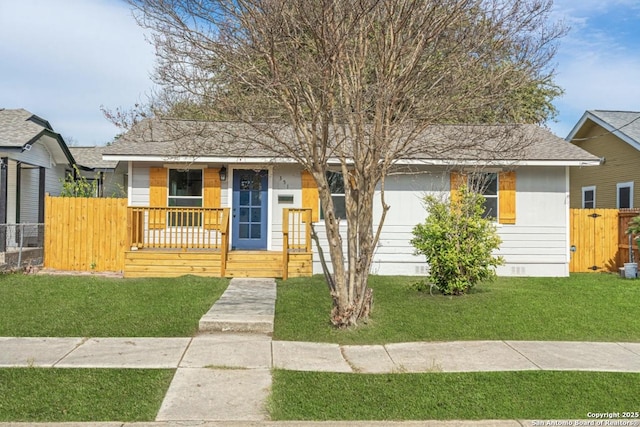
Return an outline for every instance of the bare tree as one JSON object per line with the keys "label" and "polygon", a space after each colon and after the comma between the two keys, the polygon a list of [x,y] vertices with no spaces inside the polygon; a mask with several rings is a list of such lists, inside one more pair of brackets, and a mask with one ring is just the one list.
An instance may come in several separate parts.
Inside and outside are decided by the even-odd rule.
{"label": "bare tree", "polygon": [[[333,273],[327,279],[333,301],[332,322],[339,327],[353,325],[368,315],[373,298],[367,281],[372,259],[388,208],[384,198],[385,177],[398,159],[410,157],[417,152],[437,154],[443,146],[426,142],[420,137],[427,126],[446,123],[484,123],[543,122],[554,113],[549,101],[559,90],[553,84],[550,63],[563,27],[547,23],[552,0],[129,0],[141,25],[152,30],[158,61],[155,77],[170,100],[164,112],[175,117],[242,121],[255,130],[255,141],[273,150],[274,154],[293,158],[313,175],[317,184],[325,222]],[[327,178],[328,164],[337,161],[345,183],[346,223],[346,253]],[[376,187],[381,195],[382,213],[379,219],[372,216]]]}

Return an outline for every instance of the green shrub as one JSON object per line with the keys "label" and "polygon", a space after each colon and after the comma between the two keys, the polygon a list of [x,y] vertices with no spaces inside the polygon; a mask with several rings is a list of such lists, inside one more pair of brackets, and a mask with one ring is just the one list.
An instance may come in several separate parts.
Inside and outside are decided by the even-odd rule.
{"label": "green shrub", "polygon": [[453,201],[443,201],[431,196],[424,198],[428,215],[424,223],[416,226],[413,231],[414,238],[410,241],[416,249],[416,253],[424,255],[429,266],[429,279],[445,295],[461,295],[481,281],[495,278],[495,267],[503,263],[503,259],[492,254],[500,246],[501,240],[492,221],[482,217],[484,199],[482,195],[469,191],[465,186],[459,190],[460,197]]}
{"label": "green shrub", "polygon": [[62,189],[60,195],[62,197],[97,197],[98,189],[98,183],[96,179],[90,180],[82,175],[78,167],[75,164],[73,167],[75,171],[76,179],[71,173],[67,173],[65,179],[61,180],[62,184]]}

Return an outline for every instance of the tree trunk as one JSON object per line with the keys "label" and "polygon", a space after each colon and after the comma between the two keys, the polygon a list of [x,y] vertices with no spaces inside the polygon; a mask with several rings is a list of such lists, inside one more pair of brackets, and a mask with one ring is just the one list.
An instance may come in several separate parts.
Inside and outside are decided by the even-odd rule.
{"label": "tree trunk", "polygon": [[325,223],[330,256],[334,274],[332,280],[335,287],[331,293],[333,305],[331,313],[331,321],[334,326],[344,328],[358,325],[359,321],[366,321],[371,311],[373,300],[373,292],[368,286],[368,278],[373,252],[373,231],[372,222],[374,186],[365,187],[359,183],[358,175],[352,180],[349,172],[343,173],[345,177],[345,193],[347,217],[347,257],[345,258],[340,231],[340,221],[336,218],[330,190],[323,173],[313,174],[319,184],[319,193],[325,216]]}

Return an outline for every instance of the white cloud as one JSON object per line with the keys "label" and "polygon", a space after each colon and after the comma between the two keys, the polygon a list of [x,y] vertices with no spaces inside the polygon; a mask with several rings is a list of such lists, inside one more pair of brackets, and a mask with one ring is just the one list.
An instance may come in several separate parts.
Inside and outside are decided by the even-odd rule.
{"label": "white cloud", "polygon": [[565,95],[554,103],[559,110],[559,122],[550,124],[551,129],[560,136],[566,136],[587,109],[639,110],[638,95],[640,91],[640,25],[640,3],[636,0],[585,0],[578,2],[571,0],[561,0],[556,2],[556,18],[563,18],[573,28],[561,42],[557,60],[558,65],[556,82],[565,89]]}
{"label": "white cloud", "polygon": [[101,104],[108,107],[129,106],[140,100],[152,85],[148,77],[153,69],[153,48],[144,39],[143,31],[137,26],[126,4],[110,0],[79,1],[75,0],[0,0],[0,55],[4,64],[0,69],[0,108],[24,108],[50,121],[56,131],[83,144],[106,143],[119,131],[104,119],[99,109]]}

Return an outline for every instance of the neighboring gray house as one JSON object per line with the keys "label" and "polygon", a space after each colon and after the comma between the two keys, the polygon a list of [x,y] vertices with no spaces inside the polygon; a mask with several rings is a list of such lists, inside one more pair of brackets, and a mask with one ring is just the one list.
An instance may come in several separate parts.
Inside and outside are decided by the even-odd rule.
{"label": "neighboring gray house", "polygon": [[[61,182],[67,172],[71,172],[75,161],[61,135],[55,132],[49,122],[23,109],[0,109],[0,225],[4,225],[0,231],[5,236],[0,236],[0,252],[4,252],[8,246],[16,245],[17,236],[8,229],[6,224],[37,223],[44,223],[44,204],[45,194],[58,195],[62,187]],[[31,245],[41,242],[42,236],[29,236],[34,242],[27,243]]]}
{"label": "neighboring gray house", "polygon": [[127,185],[126,178],[126,167],[122,166],[118,168],[118,162],[105,160],[102,159],[102,155],[107,146],[73,147],[73,146],[68,148],[79,166],[80,174],[89,180],[97,180],[97,197],[126,197],[126,189]]}

